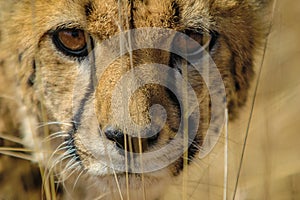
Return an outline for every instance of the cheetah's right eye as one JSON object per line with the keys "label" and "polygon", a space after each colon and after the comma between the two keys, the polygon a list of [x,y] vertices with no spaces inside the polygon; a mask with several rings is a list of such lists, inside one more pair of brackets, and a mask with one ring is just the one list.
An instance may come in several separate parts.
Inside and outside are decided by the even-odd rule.
{"label": "cheetah's right eye", "polygon": [[84,57],[88,55],[87,40],[88,36],[87,35],[83,30],[77,29],[59,29],[61,30],[56,30],[53,34],[53,42],[58,49],[59,50],[66,55],[70,56],[79,57]]}

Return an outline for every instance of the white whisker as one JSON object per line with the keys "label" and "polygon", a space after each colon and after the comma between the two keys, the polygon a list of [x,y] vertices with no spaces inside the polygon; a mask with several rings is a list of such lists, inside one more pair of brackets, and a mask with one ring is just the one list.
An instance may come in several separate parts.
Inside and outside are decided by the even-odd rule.
{"label": "white whisker", "polygon": [[72,164],[72,170],[70,170],[71,168],[65,171],[65,169],[61,174],[60,172],[60,177],[63,177],[62,180],[61,180],[56,183],[64,182],[70,178],[75,172],[80,170],[81,168],[80,162],[76,162],[76,164],[75,162],[73,166]]}
{"label": "white whisker", "polygon": [[[56,154],[57,156],[58,152],[69,148],[69,146],[64,146],[69,143],[67,142],[69,141],[64,141],[66,142],[61,143],[52,153],[48,160],[47,165],[48,167],[49,162],[53,160],[52,159]],[[63,155],[66,153],[65,151]]]}
{"label": "white whisker", "polygon": [[77,161],[78,157],[71,157],[73,158],[69,160],[65,167],[65,170],[67,170],[71,169],[74,163],[76,163],[76,159]]}
{"label": "white whisker", "polygon": [[[58,164],[59,163],[63,164],[62,163],[62,161],[63,161],[73,156],[76,156],[71,154],[70,156],[66,151],[65,153],[60,156],[57,158],[52,162],[51,163],[49,170],[52,171],[54,167],[55,168]],[[60,168],[62,168],[61,165]]]}
{"label": "white whisker", "polygon": [[47,142],[48,142],[57,138],[62,137],[60,138],[65,138],[69,136],[66,131],[61,131],[51,134],[43,139],[42,142],[42,143]]}
{"label": "white whisker", "polygon": [[72,124],[71,122],[45,122],[47,123],[42,123],[42,124],[37,126],[37,129],[47,126],[54,125],[61,125],[70,126],[71,128]]}
{"label": "white whisker", "polygon": [[78,183],[79,180],[82,175],[85,171],[86,170],[81,170],[80,174],[78,175],[73,185],[73,188],[72,188],[74,192],[77,182]]}

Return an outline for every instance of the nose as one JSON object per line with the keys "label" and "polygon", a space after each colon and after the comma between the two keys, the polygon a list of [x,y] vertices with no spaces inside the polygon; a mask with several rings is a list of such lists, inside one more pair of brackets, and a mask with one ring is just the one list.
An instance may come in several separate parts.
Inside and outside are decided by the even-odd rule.
{"label": "nose", "polygon": [[157,134],[151,137],[147,138],[145,138],[133,137],[127,134],[124,134],[122,130],[115,128],[111,126],[109,126],[105,128],[104,133],[107,139],[113,141],[119,149],[124,150],[135,153],[140,153],[146,151],[149,147],[150,146],[155,144],[159,136],[159,134]]}

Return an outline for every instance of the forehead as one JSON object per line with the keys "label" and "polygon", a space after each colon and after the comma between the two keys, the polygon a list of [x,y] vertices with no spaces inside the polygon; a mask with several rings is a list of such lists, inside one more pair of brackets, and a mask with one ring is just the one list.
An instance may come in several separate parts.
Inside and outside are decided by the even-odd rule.
{"label": "forehead", "polygon": [[[237,7],[245,1],[231,0],[63,0],[59,1],[51,0],[47,0],[35,1],[34,7],[31,0],[23,0],[22,7],[20,16],[24,16],[28,20],[24,22],[32,23],[31,19],[33,15],[32,11],[35,11],[34,16],[38,18],[34,21],[39,21],[39,27],[36,27],[36,32],[43,33],[49,30],[59,27],[73,26],[83,28],[92,34],[100,38],[104,39],[119,32],[125,30],[143,27],[152,27],[169,28],[177,30],[182,30],[192,28],[198,28],[210,30],[215,26],[216,22],[223,18],[224,13],[227,9],[232,10],[233,7]],[[24,5],[28,7],[28,9],[24,9]],[[25,21],[21,18],[22,23]]]}
{"label": "forehead", "polygon": [[82,2],[84,7],[84,14],[87,20],[87,29],[91,32],[102,32],[102,36],[108,35],[121,29],[125,30],[130,29],[144,27],[154,27],[169,28],[177,30],[188,28],[199,27],[199,26],[209,28],[211,20],[209,13],[210,4],[210,0],[134,0],[124,1],[112,0],[100,1],[94,0],[96,1],[88,1]]}

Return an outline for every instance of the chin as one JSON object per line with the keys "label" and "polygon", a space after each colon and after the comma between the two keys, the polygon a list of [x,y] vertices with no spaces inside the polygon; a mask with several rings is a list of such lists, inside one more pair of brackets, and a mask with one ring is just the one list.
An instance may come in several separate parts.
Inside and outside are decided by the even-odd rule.
{"label": "chin", "polygon": [[147,199],[152,200],[159,199],[164,193],[167,189],[167,186],[172,180],[167,168],[162,170],[150,173],[137,174],[133,173],[114,173],[106,174],[102,173],[102,175],[94,175],[95,171],[91,170],[86,171],[76,172],[70,177],[68,179],[65,183],[67,194],[67,199],[99,199],[110,200],[127,199],[134,200]]}

